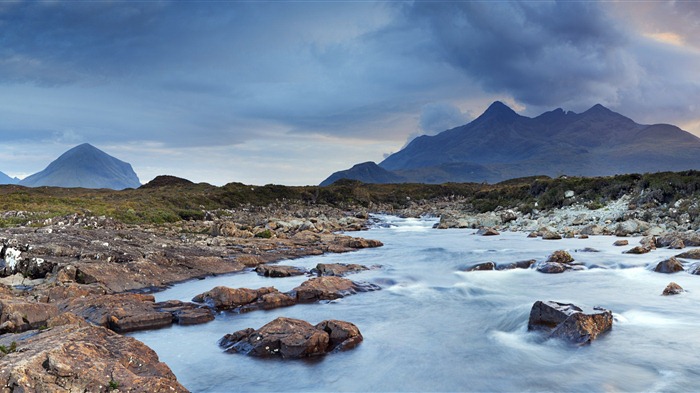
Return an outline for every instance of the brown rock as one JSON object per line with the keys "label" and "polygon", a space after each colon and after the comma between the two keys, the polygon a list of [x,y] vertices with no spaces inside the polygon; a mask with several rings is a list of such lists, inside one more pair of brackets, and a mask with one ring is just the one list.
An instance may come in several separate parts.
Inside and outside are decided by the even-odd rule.
{"label": "brown rock", "polygon": [[488,262],[480,263],[469,266],[460,270],[469,272],[470,271],[481,271],[496,270],[496,264],[493,262]]}
{"label": "brown rock", "polygon": [[651,249],[643,246],[635,246],[635,247],[631,249],[624,252],[626,254],[645,254],[651,251]]}
{"label": "brown rock", "polygon": [[585,234],[581,234],[577,237],[580,239],[588,239],[589,237],[589,235]]}
{"label": "brown rock", "polygon": [[692,259],[700,259],[700,248],[696,248],[698,249],[692,249],[683,253],[676,255],[677,258]]}
{"label": "brown rock", "polygon": [[614,246],[625,246],[629,245],[629,241],[627,240],[618,240],[613,243]]}
{"label": "brown rock", "polygon": [[347,247],[356,249],[382,247],[383,243],[377,240],[368,239],[360,238],[350,238],[343,244]]}
{"label": "brown rock", "polygon": [[487,227],[481,227],[476,233],[477,235],[484,236],[492,236],[501,235],[498,231],[493,228]]}
{"label": "brown rock", "polygon": [[157,329],[172,324],[173,318],[170,313],[158,311],[154,307],[155,298],[151,295],[133,294],[116,294],[96,296],[72,298],[59,303],[59,308],[64,311],[70,311],[94,324],[105,327],[120,333],[141,330]]}
{"label": "brown rock", "polygon": [[539,232],[534,231],[532,232],[530,232],[527,237],[530,238],[537,238],[539,236],[538,233]]}
{"label": "brown rock", "polygon": [[679,261],[674,257],[670,258],[662,261],[657,264],[654,269],[655,272],[664,273],[674,273],[679,272],[684,270],[683,266],[680,261]]}
{"label": "brown rock", "polygon": [[357,283],[345,278],[330,276],[325,276],[310,279],[306,281],[299,286],[293,289],[290,294],[295,297],[298,302],[312,302],[322,300],[332,300],[340,298],[360,292],[381,289],[377,286],[372,284],[362,283],[364,284]]}
{"label": "brown rock", "polygon": [[681,249],[685,248],[685,244],[683,240],[681,239],[674,239],[668,247],[670,249]]}
{"label": "brown rock", "polygon": [[561,235],[559,233],[551,231],[544,231],[540,234],[542,235],[542,239],[547,240],[558,240],[562,239]]}
{"label": "brown rock", "polygon": [[366,270],[369,269],[365,266],[357,264],[341,264],[337,263],[327,264],[320,263],[311,271],[319,276],[344,276],[350,273],[354,273]]}
{"label": "brown rock", "polygon": [[9,337],[0,337],[0,345],[10,346],[8,340],[16,341],[18,350],[6,356],[0,358],[0,386],[4,387],[3,391],[30,392],[104,392],[109,390],[110,382],[118,385],[120,391],[143,392],[187,392],[167,366],[160,362],[155,352],[134,338],[119,335],[101,327],[70,324],[51,328],[40,332]]}
{"label": "brown rock", "polygon": [[281,265],[258,265],[255,270],[258,274],[263,276],[270,277],[287,277],[306,274],[306,270],[298,267]]}
{"label": "brown rock", "polygon": [[662,295],[666,296],[671,295],[675,295],[684,292],[684,289],[678,284],[674,282],[672,282],[667,285],[665,289],[663,290]]}
{"label": "brown rock", "polygon": [[296,300],[289,295],[281,293],[274,287],[265,287],[257,289],[239,288],[231,288],[220,286],[192,298],[194,302],[204,303],[218,310],[233,310],[243,312],[251,311],[259,309],[269,309],[294,305]]}
{"label": "brown rock", "polygon": [[611,311],[600,308],[595,308],[590,312],[585,312],[579,307],[572,304],[568,304],[549,301],[538,301],[533,304],[528,323],[528,330],[543,330],[549,332],[549,336],[564,339],[575,344],[581,345],[588,344],[595,339],[602,333],[612,329],[613,317]]}
{"label": "brown rock", "polygon": [[197,304],[179,301],[177,300],[171,300],[163,302],[156,303],[152,306],[158,311],[166,312],[172,314],[173,322],[181,325],[190,325],[206,323],[215,319],[214,312],[209,308]]}
{"label": "brown rock", "polygon": [[248,355],[265,357],[274,356],[279,356],[286,359],[318,356],[333,351],[347,350],[356,347],[362,340],[362,336],[358,328],[353,324],[348,322],[332,320],[324,321],[314,326],[302,320],[280,317],[267,324],[256,331],[250,328],[224,336],[219,343],[228,352],[236,352]]}
{"label": "brown rock", "polygon": [[497,270],[502,270],[523,269],[527,269],[529,268],[536,263],[536,259],[532,259],[530,260],[521,261],[510,263],[497,265]]}
{"label": "brown rock", "polygon": [[0,334],[8,332],[17,333],[45,326],[49,319],[58,315],[59,311],[55,305],[35,302],[31,302],[18,298],[4,298],[0,300]]}
{"label": "brown rock", "polygon": [[550,274],[562,273],[567,270],[566,265],[556,262],[545,262],[537,265],[536,269],[538,272]]}
{"label": "brown rock", "polygon": [[564,250],[558,250],[554,252],[548,257],[547,262],[554,262],[566,264],[570,263],[574,261],[574,259],[570,254],[570,253]]}

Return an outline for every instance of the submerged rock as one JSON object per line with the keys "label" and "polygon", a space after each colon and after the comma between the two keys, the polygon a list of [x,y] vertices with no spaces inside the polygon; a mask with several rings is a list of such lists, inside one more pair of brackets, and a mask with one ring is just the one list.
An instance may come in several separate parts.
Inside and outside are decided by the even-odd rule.
{"label": "submerged rock", "polygon": [[488,261],[490,262],[487,262],[475,264],[468,266],[460,270],[469,272],[470,271],[481,271],[496,270],[496,265],[494,262]]}
{"label": "submerged rock", "polygon": [[663,291],[662,294],[664,296],[680,294],[680,293],[684,292],[684,289],[678,284],[674,282],[670,282]]}
{"label": "submerged rock", "polygon": [[555,262],[545,262],[537,265],[536,269],[538,272],[551,274],[562,273],[567,270],[567,266],[561,263]]}
{"label": "submerged rock", "polygon": [[218,343],[228,352],[237,352],[247,355],[264,357],[277,356],[287,359],[320,356],[332,351],[351,349],[358,345],[363,339],[359,329],[352,323],[332,320],[324,321],[314,326],[305,321],[291,318],[280,317],[256,330],[249,328],[225,335]]}
{"label": "submerged rock", "polygon": [[335,263],[327,264],[320,263],[310,272],[319,276],[344,276],[351,273],[355,273],[366,270],[369,270],[369,268],[365,266],[357,264],[345,264]]}
{"label": "submerged rock", "polygon": [[629,241],[627,240],[618,240],[613,243],[613,246],[625,246],[629,245]]}
{"label": "submerged rock", "polygon": [[582,308],[575,305],[550,301],[538,301],[533,304],[528,321],[528,330],[540,330],[548,332],[550,337],[563,339],[572,343],[580,345],[588,344],[595,339],[602,333],[612,329],[613,318],[611,310],[595,307],[589,312],[584,312]]}
{"label": "submerged rock", "polygon": [[306,270],[302,268],[292,266],[278,265],[258,265],[255,270],[259,275],[267,277],[287,277],[306,274]]}
{"label": "submerged rock", "polygon": [[674,273],[679,272],[684,270],[683,266],[680,261],[679,261],[674,257],[670,258],[657,263],[653,270],[660,273]]}
{"label": "submerged rock", "polygon": [[677,258],[694,259],[700,259],[700,248],[696,248],[698,249],[693,249],[680,254],[676,255]]}
{"label": "submerged rock", "polygon": [[477,235],[484,236],[493,236],[500,235],[500,234],[496,229],[489,227],[484,227],[479,229],[476,233]]}
{"label": "submerged rock", "polygon": [[528,269],[533,266],[536,262],[535,258],[529,260],[519,261],[510,263],[502,264],[497,265],[497,270],[502,270],[523,269]]}
{"label": "submerged rock", "polygon": [[631,249],[624,252],[626,254],[645,254],[651,251],[651,248],[646,247],[642,246],[635,246],[635,247]]}

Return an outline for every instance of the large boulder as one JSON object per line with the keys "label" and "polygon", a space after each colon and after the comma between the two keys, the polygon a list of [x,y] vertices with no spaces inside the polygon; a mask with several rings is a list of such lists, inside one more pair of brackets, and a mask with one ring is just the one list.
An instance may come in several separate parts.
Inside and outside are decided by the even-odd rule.
{"label": "large boulder", "polygon": [[195,296],[192,300],[198,303],[204,303],[213,308],[219,310],[251,311],[257,309],[270,309],[278,307],[290,306],[295,304],[295,299],[287,294],[281,293],[274,287],[265,287],[256,289],[242,288],[230,288],[222,286],[217,286],[211,290]]}
{"label": "large boulder", "polygon": [[224,336],[218,343],[228,352],[236,352],[248,355],[264,357],[300,358],[318,356],[333,351],[353,348],[362,341],[362,336],[356,326],[350,323],[341,321],[324,321],[315,326],[302,320],[280,317],[256,330],[249,328]]}
{"label": "large boulder", "polygon": [[679,272],[684,270],[682,263],[674,257],[670,258],[657,263],[653,270],[660,273],[674,273]]}
{"label": "large boulder", "polygon": [[156,353],[138,340],[118,334],[101,327],[86,325],[82,323],[58,325],[51,323],[48,329],[17,334],[0,336],[0,345],[10,347],[12,341],[16,342],[16,351],[0,357],[0,384],[3,392],[104,392],[114,389],[124,392],[187,392],[165,363],[160,362]]}
{"label": "large boulder", "polygon": [[528,321],[528,330],[539,330],[547,332],[550,337],[563,339],[572,343],[580,345],[588,344],[595,339],[602,333],[612,329],[613,317],[611,311],[596,307],[585,312],[582,308],[572,304],[562,303],[551,301],[538,301],[533,304]]}
{"label": "large boulder", "polygon": [[345,278],[333,276],[324,276],[310,279],[306,281],[299,286],[293,289],[290,293],[299,302],[313,302],[321,300],[334,300],[361,292],[376,290],[381,288],[371,283],[358,283]]}

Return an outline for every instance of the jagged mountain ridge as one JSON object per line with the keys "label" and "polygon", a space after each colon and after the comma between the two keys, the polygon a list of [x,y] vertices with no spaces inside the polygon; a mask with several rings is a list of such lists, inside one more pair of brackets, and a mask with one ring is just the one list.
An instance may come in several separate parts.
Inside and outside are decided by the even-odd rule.
{"label": "jagged mountain ridge", "polygon": [[14,178],[9,176],[3,172],[0,172],[0,184],[16,184],[20,181],[18,178],[14,177]]}
{"label": "jagged mountain ridge", "polygon": [[[562,174],[582,176],[599,176],[638,172],[675,171],[700,168],[700,138],[672,125],[664,124],[642,125],[599,104],[582,113],[567,112],[557,109],[532,118],[519,115],[506,105],[496,101],[484,113],[472,122],[443,132],[434,136],[422,136],[415,139],[400,151],[386,158],[378,167],[402,178],[401,182],[440,183],[449,182],[498,182],[512,178],[539,175],[557,176]],[[368,182],[380,182],[360,177],[360,173],[351,169],[335,173],[321,184],[326,185],[330,179],[348,178]]]}
{"label": "jagged mountain ridge", "polygon": [[48,165],[45,169],[20,181],[19,184],[30,187],[47,186],[70,188],[76,187],[97,189],[104,188],[119,190],[127,188],[138,188],[141,184],[131,165],[112,156],[89,144],[85,143],[70,149]]}

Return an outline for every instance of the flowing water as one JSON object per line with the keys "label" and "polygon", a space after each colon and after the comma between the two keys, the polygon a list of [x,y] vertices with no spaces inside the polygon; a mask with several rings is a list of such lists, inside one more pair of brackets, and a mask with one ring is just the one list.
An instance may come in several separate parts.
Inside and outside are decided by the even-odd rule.
{"label": "flowing water", "polygon": [[[621,252],[637,244],[639,238],[631,238],[629,247],[613,247],[614,237],[597,237],[551,241],[527,238],[524,233],[507,233],[490,237],[476,236],[473,230],[432,230],[435,220],[382,217],[384,224],[360,235],[383,241],[384,247],[343,254],[316,256],[281,263],[312,268],[318,263],[357,263],[382,267],[349,276],[352,280],[373,282],[383,287],[381,291],[362,293],[335,301],[239,314],[220,312],[214,321],[204,325],[182,326],[131,334],[155,350],[187,388],[195,392],[274,391],[354,391],[358,392],[441,391],[501,392],[547,391],[615,392],[620,391],[697,391],[700,387],[700,277],[681,272],[669,275],[649,271],[647,265],[674,255],[677,251],[660,249],[645,255],[626,255]],[[354,322],[366,340],[356,349],[311,360],[260,359],[222,352],[216,343],[223,335],[249,327],[257,329],[278,316],[296,317],[314,324],[329,318]],[[576,347],[526,330],[531,305],[538,300],[552,300],[611,309],[616,319],[612,330],[588,346]],[[157,300],[177,299],[188,301],[195,295],[219,285],[255,288],[272,285],[284,292],[293,288],[309,277],[264,278],[251,271],[180,284],[156,295]],[[533,270],[461,272],[458,268],[484,261],[503,263],[531,259],[542,260],[556,249],[565,249],[591,269],[560,274],[543,274]],[[659,296],[670,280],[679,283],[687,292],[677,296]],[[601,252],[582,252],[588,246]]]}

